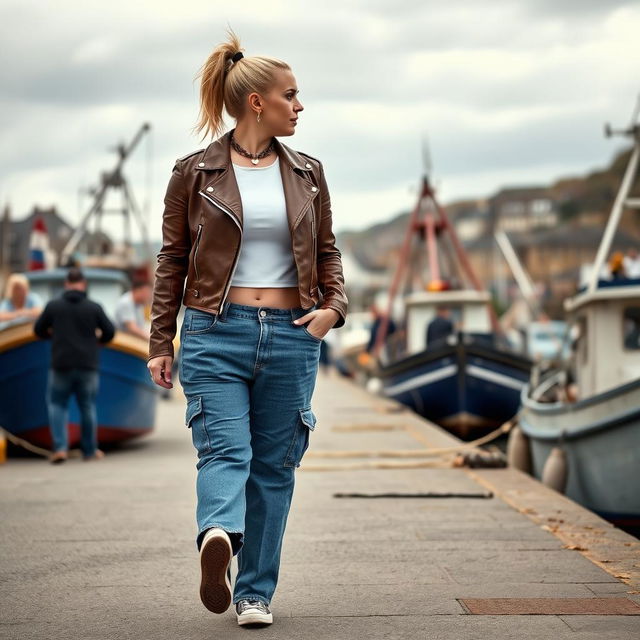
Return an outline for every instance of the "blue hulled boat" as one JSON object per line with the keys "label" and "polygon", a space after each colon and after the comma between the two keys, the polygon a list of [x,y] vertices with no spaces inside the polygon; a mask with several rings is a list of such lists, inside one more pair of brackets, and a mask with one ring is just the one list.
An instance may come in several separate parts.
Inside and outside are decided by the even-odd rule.
{"label": "blue hulled boat", "polygon": [[[393,353],[387,349],[382,351],[377,374],[381,381],[383,394],[410,407],[419,414],[464,438],[468,438],[501,425],[516,414],[520,405],[520,394],[530,375],[531,361],[523,355],[515,352],[506,341],[491,331],[486,310],[488,292],[467,291],[429,292],[412,293],[405,298],[407,323],[406,339],[407,351]],[[426,328],[435,314],[435,309],[443,304],[451,309],[458,329],[447,337],[427,347],[425,340]]]}
{"label": "blue hulled boat", "polygon": [[[100,385],[97,402],[99,444],[109,443],[146,435],[154,429],[157,398],[157,389],[150,379],[146,365],[149,344],[143,338],[117,331],[114,340],[100,349]],[[0,332],[0,424],[5,430],[38,446],[52,448],[46,402],[47,377],[51,353],[51,340],[42,340],[34,335],[32,322],[8,327]],[[88,295],[101,304],[110,318],[118,298],[128,287],[128,279],[125,273],[116,269],[85,268],[83,270],[88,283]],[[62,292],[66,269],[58,268],[26,273],[32,290],[40,295],[45,303]],[[75,399],[71,399],[69,415],[69,447],[78,446],[80,439],[79,412]]]}

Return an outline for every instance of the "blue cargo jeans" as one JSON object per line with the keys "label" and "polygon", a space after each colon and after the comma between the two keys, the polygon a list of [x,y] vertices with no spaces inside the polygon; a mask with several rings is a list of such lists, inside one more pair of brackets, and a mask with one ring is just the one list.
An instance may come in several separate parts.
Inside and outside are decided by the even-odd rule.
{"label": "blue cargo jeans", "polygon": [[269,605],[277,584],[282,542],[293,493],[295,472],[308,446],[316,421],[311,404],[318,368],[321,340],[293,321],[315,309],[259,307],[226,301],[217,315],[187,307],[180,333],[181,349],[179,376],[187,401],[185,421],[197,453],[197,547],[199,551],[205,531],[215,525],[229,532],[238,569],[233,596],[233,604],[244,598],[261,600]]}

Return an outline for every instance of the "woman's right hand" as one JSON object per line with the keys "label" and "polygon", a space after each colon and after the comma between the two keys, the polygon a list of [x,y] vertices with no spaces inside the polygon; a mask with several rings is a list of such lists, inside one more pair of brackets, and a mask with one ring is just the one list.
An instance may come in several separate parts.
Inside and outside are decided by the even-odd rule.
{"label": "woman's right hand", "polygon": [[171,389],[173,385],[171,381],[171,371],[173,359],[170,355],[163,355],[150,359],[147,365],[154,383],[165,388]]}

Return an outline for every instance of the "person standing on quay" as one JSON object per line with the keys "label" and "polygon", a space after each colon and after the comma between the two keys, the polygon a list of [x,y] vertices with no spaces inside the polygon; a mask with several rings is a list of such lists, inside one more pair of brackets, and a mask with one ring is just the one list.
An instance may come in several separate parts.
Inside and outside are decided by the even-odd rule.
{"label": "person standing on quay", "polygon": [[[222,107],[237,121],[234,128],[206,146],[177,160],[167,189],[163,219],[163,244],[158,259],[152,304],[149,369],[155,384],[171,389],[171,369],[178,312],[182,301],[186,308],[180,333],[181,355],[178,375],[187,400],[185,420],[197,453],[197,543],[201,568],[200,597],[208,609],[220,615],[234,602],[238,625],[273,623],[270,605],[277,584],[282,543],[294,488],[295,472],[307,448],[317,420],[311,406],[322,340],[329,331],[345,324],[347,305],[340,251],[335,245],[329,193],[321,161],[280,142],[276,136],[293,136],[302,107],[291,66],[275,57],[243,56],[237,36],[231,32],[229,41],[217,46],[202,66],[200,127],[216,135],[222,128]],[[233,555],[237,555],[237,575],[232,595],[230,565]]]}
{"label": "person standing on quay", "polygon": [[[34,333],[42,339],[52,339],[52,355],[48,378],[47,398],[50,427],[53,444],[53,453],[50,458],[51,463],[64,462],[68,456],[68,442],[67,425],[68,405],[71,395],[75,394],[81,417],[81,449],[85,460],[96,460],[104,457],[104,452],[97,448],[97,429],[96,398],[98,390],[99,376],[98,366],[99,358],[98,350],[100,345],[111,341],[115,333],[114,326],[106,315],[101,305],[87,298],[87,284],[80,267],[70,267],[65,280],[65,290],[61,296],[48,302],[43,311],[34,324]],[[100,329],[100,337],[96,336],[96,329]]]}

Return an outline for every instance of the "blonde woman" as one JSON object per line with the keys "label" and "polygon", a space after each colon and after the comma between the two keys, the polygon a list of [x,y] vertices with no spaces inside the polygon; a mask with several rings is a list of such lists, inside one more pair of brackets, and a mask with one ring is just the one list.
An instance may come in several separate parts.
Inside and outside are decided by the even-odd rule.
{"label": "blonde woman", "polygon": [[[181,355],[178,373],[187,401],[185,421],[197,453],[197,544],[201,566],[200,598],[209,610],[221,614],[234,602],[238,624],[273,622],[270,604],[278,579],[281,548],[294,487],[294,475],[308,446],[317,419],[311,405],[322,340],[330,330],[344,325],[348,305],[341,261],[333,232],[330,197],[321,161],[280,142],[276,136],[293,136],[302,110],[296,79],[287,63],[267,56],[244,57],[237,36],[230,30],[229,39],[214,50],[201,68],[201,116],[198,129],[216,136],[221,132],[223,106],[236,123],[234,128],[213,140],[208,146],[176,160],[166,193],[163,220],[163,245],[158,258],[152,306],[149,369],[155,384],[171,389],[171,368],[177,315],[182,301],[186,308],[181,329]],[[232,592],[230,561],[237,554],[237,576]]]}
{"label": "blonde woman", "polygon": [[5,289],[5,296],[0,302],[0,330],[16,324],[24,323],[33,321],[41,314],[43,303],[39,295],[30,291],[30,286],[27,277],[21,273],[13,273],[8,277]]}

